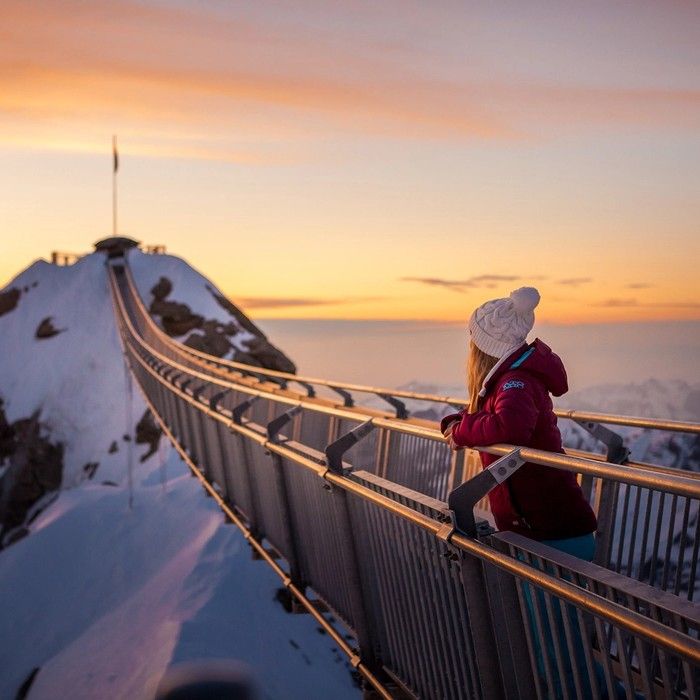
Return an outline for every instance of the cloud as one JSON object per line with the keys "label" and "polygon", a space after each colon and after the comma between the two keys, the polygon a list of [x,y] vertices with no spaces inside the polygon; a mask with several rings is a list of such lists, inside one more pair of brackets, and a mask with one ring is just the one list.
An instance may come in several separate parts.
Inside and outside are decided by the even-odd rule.
{"label": "cloud", "polygon": [[636,283],[631,283],[626,285],[626,288],[631,289],[644,289],[651,288],[655,285],[653,285],[649,283],[640,282]]}
{"label": "cloud", "polygon": [[[339,4],[295,3],[295,12],[266,8],[264,3],[147,4],[132,1],[4,0],[0,30],[0,144],[30,143],[81,150],[104,150],[99,138],[111,133],[116,123],[141,148],[157,155],[253,162],[276,162],[268,150],[287,149],[291,140],[306,145],[323,142],[324,134],[350,133],[404,140],[424,139],[500,141],[541,137],[554,127],[569,128],[584,124],[655,124],[697,127],[700,110],[700,89],[686,89],[589,86],[577,81],[552,83],[532,78],[515,80],[510,73],[484,75],[465,62],[460,70],[431,46],[428,33],[423,44],[411,23],[398,21],[385,6],[348,10]],[[450,30],[437,14],[423,11],[432,32]],[[175,143],[159,148],[157,135],[166,132]]]}
{"label": "cloud", "polygon": [[640,305],[636,299],[628,298],[610,298],[608,299],[594,303],[592,306],[608,308],[616,308],[635,307]]}
{"label": "cloud", "polygon": [[594,280],[590,277],[580,277],[578,278],[570,278],[558,280],[556,282],[561,285],[568,286],[576,287],[585,284],[591,283]]}
{"label": "cloud", "polygon": [[685,302],[641,302],[634,298],[611,298],[593,304],[592,306],[608,308],[668,308],[691,309],[700,309],[700,302],[689,301]]}
{"label": "cloud", "polygon": [[430,286],[434,286],[443,287],[458,292],[463,292],[467,289],[474,288],[495,288],[499,282],[509,282],[523,279],[519,276],[511,275],[504,275],[486,274],[462,280],[451,280],[442,278],[422,277],[401,277],[400,281],[421,283]]}
{"label": "cloud", "polygon": [[380,301],[384,299],[383,297],[351,297],[331,299],[309,298],[260,297],[236,297],[236,304],[245,309],[262,309],[331,306]]}

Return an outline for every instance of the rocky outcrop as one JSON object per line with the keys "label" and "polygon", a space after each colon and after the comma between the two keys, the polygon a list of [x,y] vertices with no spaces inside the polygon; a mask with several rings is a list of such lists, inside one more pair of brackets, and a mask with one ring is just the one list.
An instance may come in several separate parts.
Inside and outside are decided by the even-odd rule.
{"label": "rocky outcrop", "polygon": [[162,434],[162,430],[156,424],[151,412],[148,408],[139,421],[136,426],[136,431],[135,440],[136,444],[145,444],[149,445],[148,451],[141,456],[140,461],[144,462],[158,450],[159,442]]}
{"label": "rocky outcrop", "polygon": [[160,317],[163,330],[169,335],[173,337],[181,336],[196,328],[200,328],[204,320],[202,316],[193,313],[188,305],[165,300],[172,290],[172,284],[168,278],[161,277],[158,283],[150,290],[154,297],[149,308],[151,315]]}
{"label": "rocky outcrop", "polygon": [[5,468],[0,479],[0,547],[10,531],[24,523],[30,509],[40,500],[60,487],[63,471],[63,461],[64,449],[62,443],[53,443],[44,433],[38,414],[8,424],[1,400],[0,403],[0,462]]}
{"label": "rocky outcrop", "polygon": [[267,338],[260,329],[256,327],[250,319],[233,304],[230,300],[218,293],[208,285],[207,289],[212,295],[219,305],[233,317],[235,318],[243,329],[261,338]]}
{"label": "rocky outcrop", "polygon": [[[196,350],[218,357],[224,357],[231,353],[234,361],[268,369],[292,373],[296,373],[296,366],[285,354],[269,342],[261,330],[231,302],[208,285],[207,288],[219,305],[236,320],[225,324],[213,319],[205,319],[201,316],[192,312],[188,305],[167,299],[173,288],[172,282],[166,277],[161,277],[158,282],[151,290],[153,297],[149,307],[150,314],[160,318],[162,328],[169,335],[175,337],[190,333],[183,343]],[[247,341],[245,350],[235,348],[231,338],[239,333],[242,328],[255,336],[252,340]]]}
{"label": "rocky outcrop", "polygon": [[158,282],[151,290],[151,292],[154,297],[154,301],[162,301],[171,293],[172,289],[172,284],[168,278],[164,277],[160,277]]}
{"label": "rocky outcrop", "polygon": [[19,301],[22,291],[16,288],[12,288],[7,291],[0,293],[0,316],[1,316],[15,309]]}
{"label": "rocky outcrop", "polygon": [[208,320],[203,322],[200,328],[201,332],[191,334],[184,342],[184,344],[202,352],[220,357],[225,356],[233,347],[229,337],[237,333],[237,329],[233,324],[225,326],[213,320]]}
{"label": "rocky outcrop", "polygon": [[83,467],[83,472],[87,479],[92,479],[94,476],[99,466],[99,462],[87,462]]}
{"label": "rocky outcrop", "polygon": [[54,336],[59,334],[64,329],[57,329],[53,326],[52,317],[47,317],[42,320],[36,330],[35,335],[36,339],[46,339]]}
{"label": "rocky outcrop", "polygon": [[274,346],[265,338],[256,338],[248,342],[248,347],[246,351],[236,351],[233,358],[235,361],[283,372],[292,373],[296,373],[296,366],[287,356]]}

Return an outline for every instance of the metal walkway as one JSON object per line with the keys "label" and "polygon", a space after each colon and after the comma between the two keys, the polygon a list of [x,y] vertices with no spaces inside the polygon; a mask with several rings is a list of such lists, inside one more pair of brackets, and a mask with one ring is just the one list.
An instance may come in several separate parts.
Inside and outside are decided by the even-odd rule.
{"label": "metal walkway", "polygon": [[[300,608],[313,615],[349,658],[371,692],[381,697],[458,698],[697,698],[700,693],[700,608],[695,602],[700,541],[700,474],[629,461],[621,440],[606,425],[625,425],[700,434],[700,424],[575,412],[560,413],[562,419],[577,420],[607,446],[607,456],[578,452],[561,455],[503,444],[485,449],[505,457],[485,473],[469,451],[451,452],[433,425],[408,416],[406,399],[462,406],[456,399],[333,382],[275,372],[212,357],[173,341],[155,325],[138,295],[124,259],[109,261],[110,284],[126,361],[160,427],[192,471],[261,558],[271,566]],[[495,533],[481,517],[488,517],[486,493],[499,468],[514,469],[524,460],[576,472],[599,517],[596,563],[585,562],[513,533]],[[357,394],[380,396],[389,409],[385,412],[356,405]]]}

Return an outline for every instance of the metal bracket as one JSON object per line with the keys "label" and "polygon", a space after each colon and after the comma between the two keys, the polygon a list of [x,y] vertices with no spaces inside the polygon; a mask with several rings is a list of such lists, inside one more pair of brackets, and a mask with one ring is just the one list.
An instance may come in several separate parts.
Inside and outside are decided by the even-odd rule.
{"label": "metal bracket", "polygon": [[409,416],[409,414],[404,403],[395,397],[391,395],[386,393],[376,392],[378,396],[395,408],[396,412],[396,417],[400,419],[407,419]]}
{"label": "metal bracket", "polygon": [[340,395],[343,399],[344,407],[355,407],[355,402],[353,397],[350,392],[342,388],[334,386],[329,385],[328,388]]}
{"label": "metal bracket", "polygon": [[604,444],[607,448],[606,461],[615,464],[623,464],[628,461],[630,454],[630,450],[625,446],[622,436],[603,425],[592,421],[587,421],[575,419],[575,422],[595,438]]}
{"label": "metal bracket", "polygon": [[267,424],[267,433],[268,439],[272,442],[276,442],[278,438],[278,433],[287,423],[293,419],[293,417],[301,411],[301,406],[294,406],[294,407],[277,417]]}
{"label": "metal bracket", "polygon": [[203,384],[198,387],[195,388],[192,392],[192,396],[195,400],[199,402],[200,395],[208,385],[207,384]]}
{"label": "metal bracket", "polygon": [[192,378],[188,378],[180,384],[178,385],[180,389],[181,390],[186,393],[191,395],[191,393],[187,391],[187,387],[193,382]]}
{"label": "metal bracket", "polygon": [[242,425],[243,414],[258,400],[259,396],[252,396],[242,402],[232,409],[232,418],[234,423],[238,425]]}
{"label": "metal bracket", "polygon": [[313,398],[317,396],[316,391],[314,387],[310,383],[297,379],[291,380],[302,386],[306,389],[308,398]]}
{"label": "metal bracket", "polygon": [[[478,530],[473,511],[476,504],[496,486],[502,483],[526,462],[520,455],[521,448],[517,448],[490,465],[489,467],[451,491],[448,497],[448,506],[451,512],[454,530],[469,537],[477,537]],[[449,533],[441,538],[448,541],[453,533]]]}
{"label": "metal bracket", "polygon": [[259,381],[264,382],[270,382],[279,385],[279,387],[283,389],[287,389],[288,383],[287,379],[277,377],[273,377],[258,373],[254,373],[254,375]]}
{"label": "metal bracket", "polygon": [[211,410],[216,411],[218,410],[218,404],[225,395],[231,391],[227,388],[222,391],[217,393],[210,398],[209,402],[209,406]]}
{"label": "metal bracket", "polygon": [[347,433],[341,436],[325,448],[326,462],[329,470],[339,474],[343,474],[343,456],[346,452],[374,429],[374,425],[371,419],[362,423]]}

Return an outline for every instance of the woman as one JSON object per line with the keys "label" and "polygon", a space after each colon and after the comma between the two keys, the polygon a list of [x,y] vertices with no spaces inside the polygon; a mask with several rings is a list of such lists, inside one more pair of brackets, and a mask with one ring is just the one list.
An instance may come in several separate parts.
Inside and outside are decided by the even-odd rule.
{"label": "woman", "polygon": [[[539,339],[528,345],[525,340],[534,323],[534,310],[540,299],[538,291],[530,286],[514,290],[508,298],[489,301],[476,309],[468,322],[471,337],[467,376],[470,398],[468,408],[444,418],[440,429],[453,449],[504,443],[562,453],[562,442],[550,395],[560,396],[568,390],[566,371],[560,358]],[[526,462],[509,478],[488,494],[497,529],[513,531],[583,559],[592,561],[594,552],[595,514],[584,496],[574,473]],[[546,678],[546,658],[551,669],[557,656],[561,659],[563,674],[554,673],[551,694],[558,699],[565,691],[576,696],[573,665],[583,679],[584,697],[594,697],[593,689],[587,676],[582,635],[575,608],[568,606],[569,627],[575,646],[562,648],[559,655],[551,630],[556,629],[559,641],[568,638],[558,605],[549,615],[543,594],[538,591],[535,597],[527,585],[523,592],[533,639],[536,665],[541,679]],[[602,668],[596,663],[595,672],[600,697],[609,697]],[[483,468],[499,458],[480,451]],[[540,634],[536,621],[542,614],[548,619]],[[625,697],[624,689],[618,682],[613,696]]]}
{"label": "woman", "polygon": [[[560,358],[538,339],[528,346],[526,339],[534,324],[534,309],[541,299],[538,291],[531,287],[523,287],[512,292],[508,298],[488,301],[473,312],[469,322],[471,339],[467,373],[470,396],[469,408],[444,418],[440,427],[452,448],[483,446],[504,443],[562,453],[562,443],[550,395],[560,396],[568,390],[566,373]],[[594,513],[582,492],[574,473],[527,462],[507,480],[488,494],[497,529],[514,531],[585,559],[592,561],[596,520]],[[482,464],[484,469],[498,457],[481,451]]]}

